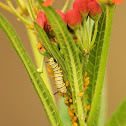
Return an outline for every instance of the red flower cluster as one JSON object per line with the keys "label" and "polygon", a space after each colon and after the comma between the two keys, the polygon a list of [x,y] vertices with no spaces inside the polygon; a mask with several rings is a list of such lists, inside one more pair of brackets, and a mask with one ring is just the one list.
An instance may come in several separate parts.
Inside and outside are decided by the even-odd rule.
{"label": "red flower cluster", "polygon": [[[73,29],[76,29],[80,25],[83,19],[87,19],[88,15],[94,20],[98,20],[99,17],[100,17],[102,11],[101,11],[101,8],[100,5],[95,0],[75,0],[73,4],[73,9],[70,10],[64,14],[64,13],[62,13],[61,11],[58,10],[55,11],[58,13],[66,25],[68,24],[69,27]],[[44,30],[47,30],[49,25],[48,22],[46,15],[45,15],[45,13],[41,11],[39,12],[37,16],[37,20],[36,21]],[[47,2],[47,1],[44,4],[47,2],[48,3],[49,2],[49,3],[52,2],[53,0],[50,0],[50,2],[49,1]]]}
{"label": "red flower cluster", "polygon": [[94,20],[98,20],[100,16],[102,11],[100,5],[94,0],[75,0],[73,4],[73,9],[69,10],[66,14],[66,17],[68,25],[72,28],[76,28],[79,24],[80,25],[83,19],[88,17],[88,15]]}

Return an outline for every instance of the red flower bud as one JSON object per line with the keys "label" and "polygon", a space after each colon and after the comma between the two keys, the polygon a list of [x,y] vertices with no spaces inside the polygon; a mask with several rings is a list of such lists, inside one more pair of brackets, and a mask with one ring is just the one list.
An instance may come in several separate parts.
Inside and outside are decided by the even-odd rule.
{"label": "red flower bud", "polygon": [[66,19],[69,26],[73,29],[75,29],[81,24],[82,20],[81,16],[79,12],[80,11],[74,10],[76,9],[73,9],[69,10],[66,14]]}
{"label": "red flower bud", "polygon": [[37,14],[37,18],[36,23],[40,25],[44,30],[47,28],[47,23],[48,21],[46,16],[44,12],[42,11],[41,11]]}
{"label": "red flower bud", "polygon": [[88,5],[89,10],[89,14],[92,19],[96,21],[97,20],[98,20],[102,12],[100,5],[95,1],[91,2],[89,2]]}
{"label": "red flower bud", "polygon": [[56,11],[60,16],[66,25],[67,22],[66,21],[66,15],[59,10],[56,10]]}
{"label": "red flower bud", "polygon": [[88,9],[86,1],[80,0],[75,0],[73,4],[73,9],[75,9],[79,11],[84,18],[87,17],[88,13]]}

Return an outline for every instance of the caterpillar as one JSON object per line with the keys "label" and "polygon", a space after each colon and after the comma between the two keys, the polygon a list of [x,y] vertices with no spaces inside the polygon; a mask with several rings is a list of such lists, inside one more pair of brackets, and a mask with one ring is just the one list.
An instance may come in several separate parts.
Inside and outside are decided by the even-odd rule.
{"label": "caterpillar", "polygon": [[54,73],[55,82],[58,92],[60,92],[64,94],[66,94],[67,90],[64,82],[63,83],[63,78],[62,71],[61,71],[59,66],[58,68],[58,64],[54,62],[54,58],[50,58],[48,62]]}

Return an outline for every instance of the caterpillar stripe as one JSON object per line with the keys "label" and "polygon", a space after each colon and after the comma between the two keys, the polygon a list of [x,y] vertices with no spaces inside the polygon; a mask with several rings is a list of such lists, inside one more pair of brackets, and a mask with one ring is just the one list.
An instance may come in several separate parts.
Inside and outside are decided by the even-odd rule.
{"label": "caterpillar stripe", "polygon": [[48,62],[54,73],[55,81],[56,86],[58,91],[64,94],[68,91],[67,90],[64,82],[63,83],[63,78],[62,71],[61,71],[59,66],[58,68],[58,64],[54,62],[54,59],[52,58],[50,58]]}

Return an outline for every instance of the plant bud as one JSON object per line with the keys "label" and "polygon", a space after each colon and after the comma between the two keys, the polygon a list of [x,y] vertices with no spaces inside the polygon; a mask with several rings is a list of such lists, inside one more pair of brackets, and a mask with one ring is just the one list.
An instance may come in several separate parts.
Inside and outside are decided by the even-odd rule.
{"label": "plant bud", "polygon": [[80,25],[82,21],[81,14],[79,13],[80,12],[74,9],[72,9],[70,10],[66,13],[66,19],[68,24],[71,29],[77,29],[79,25]]}
{"label": "plant bud", "polygon": [[92,19],[96,21],[98,20],[102,12],[100,5],[95,1],[91,2],[89,2],[88,5],[89,10],[89,14]]}
{"label": "plant bud", "polygon": [[83,18],[87,17],[89,10],[88,12],[87,2],[82,0],[75,0],[73,4],[73,9],[74,9],[78,10],[81,14]]}
{"label": "plant bud", "polygon": [[41,11],[37,14],[37,18],[36,23],[40,25],[44,30],[47,28],[47,23],[48,21],[46,16],[44,12],[42,11]]}
{"label": "plant bud", "polygon": [[56,11],[60,16],[66,25],[67,22],[66,21],[66,15],[59,10],[56,10]]}

